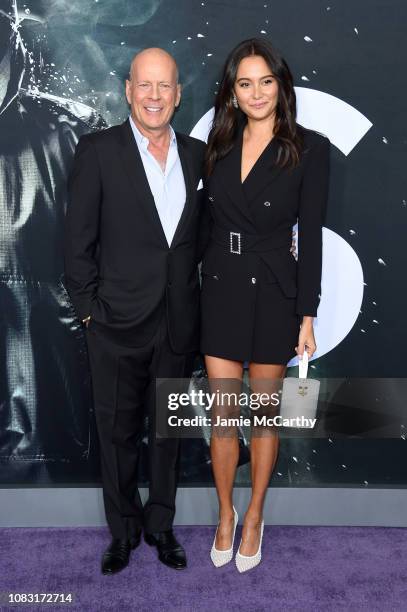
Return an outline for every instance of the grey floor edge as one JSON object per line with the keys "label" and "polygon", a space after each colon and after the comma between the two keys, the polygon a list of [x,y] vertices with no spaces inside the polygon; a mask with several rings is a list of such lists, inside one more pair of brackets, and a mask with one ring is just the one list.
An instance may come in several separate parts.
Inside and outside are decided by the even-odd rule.
{"label": "grey floor edge", "polygon": [[[264,516],[266,524],[281,525],[358,526],[374,526],[407,527],[407,489],[306,488],[270,488],[266,497]],[[102,492],[100,488],[39,488],[25,489],[0,489],[0,527],[50,527],[105,526]],[[179,488],[177,496],[177,510],[175,520],[175,525],[215,525],[217,521],[217,510],[216,493],[214,488]],[[234,488],[234,503],[241,520],[247,506],[251,490],[247,488]],[[142,500],[146,499],[147,489],[141,489]]]}

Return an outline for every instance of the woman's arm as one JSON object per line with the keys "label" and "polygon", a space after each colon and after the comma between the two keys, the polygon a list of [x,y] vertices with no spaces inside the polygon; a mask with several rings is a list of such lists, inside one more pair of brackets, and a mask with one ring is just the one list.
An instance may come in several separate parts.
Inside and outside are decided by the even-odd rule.
{"label": "woman's arm", "polygon": [[329,163],[330,141],[324,137],[323,139],[311,148],[306,154],[306,159],[301,189],[298,218],[299,248],[297,275],[297,296],[296,313],[301,316],[316,317],[321,287],[322,255],[322,227],[325,215],[328,196],[329,178]]}
{"label": "woman's arm", "polygon": [[324,138],[311,148],[306,154],[306,159],[301,189],[298,220],[299,236],[299,249],[297,275],[297,298],[296,311],[302,318],[301,328],[296,349],[297,353],[302,356],[305,346],[310,357],[315,352],[316,346],[313,331],[313,319],[316,315],[320,299],[321,287],[322,257],[322,227],[325,215],[328,196],[330,142],[328,138]]}

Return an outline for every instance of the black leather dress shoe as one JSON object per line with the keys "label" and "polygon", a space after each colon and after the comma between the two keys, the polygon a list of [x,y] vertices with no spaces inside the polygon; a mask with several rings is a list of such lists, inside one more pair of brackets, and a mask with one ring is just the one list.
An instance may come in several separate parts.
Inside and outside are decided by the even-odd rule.
{"label": "black leather dress shoe", "polygon": [[157,548],[159,560],[166,565],[174,569],[182,569],[186,568],[187,564],[185,551],[181,545],[178,542],[174,535],[172,530],[153,533],[145,533],[145,539],[146,543]]}
{"label": "black leather dress shoe", "polygon": [[136,548],[140,544],[141,532],[137,535],[132,537],[130,540],[126,539],[119,539],[113,538],[109,546],[104,553],[102,560],[102,574],[113,574],[119,572],[128,565],[131,550]]}

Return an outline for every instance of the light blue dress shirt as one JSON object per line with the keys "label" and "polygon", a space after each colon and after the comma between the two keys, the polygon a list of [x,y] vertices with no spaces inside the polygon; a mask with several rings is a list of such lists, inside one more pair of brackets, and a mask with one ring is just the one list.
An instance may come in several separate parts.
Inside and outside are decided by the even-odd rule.
{"label": "light blue dress shirt", "polygon": [[178,151],[175,132],[170,125],[170,143],[164,173],[158,162],[147,148],[150,140],[141,133],[130,116],[130,123],[140,153],[144,168],[166,238],[170,247],[184,207],[186,198],[186,190],[184,177]]}

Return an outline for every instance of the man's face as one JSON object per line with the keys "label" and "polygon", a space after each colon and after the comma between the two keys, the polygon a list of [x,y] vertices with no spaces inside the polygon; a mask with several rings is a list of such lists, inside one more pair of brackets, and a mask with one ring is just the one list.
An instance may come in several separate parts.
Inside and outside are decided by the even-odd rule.
{"label": "man's face", "polygon": [[126,80],[126,97],[131,109],[132,117],[141,128],[148,131],[159,131],[169,125],[175,109],[179,105],[181,94],[181,88],[177,81],[177,71],[175,63],[169,55],[155,51],[151,51],[141,54],[133,61],[130,80]]}

